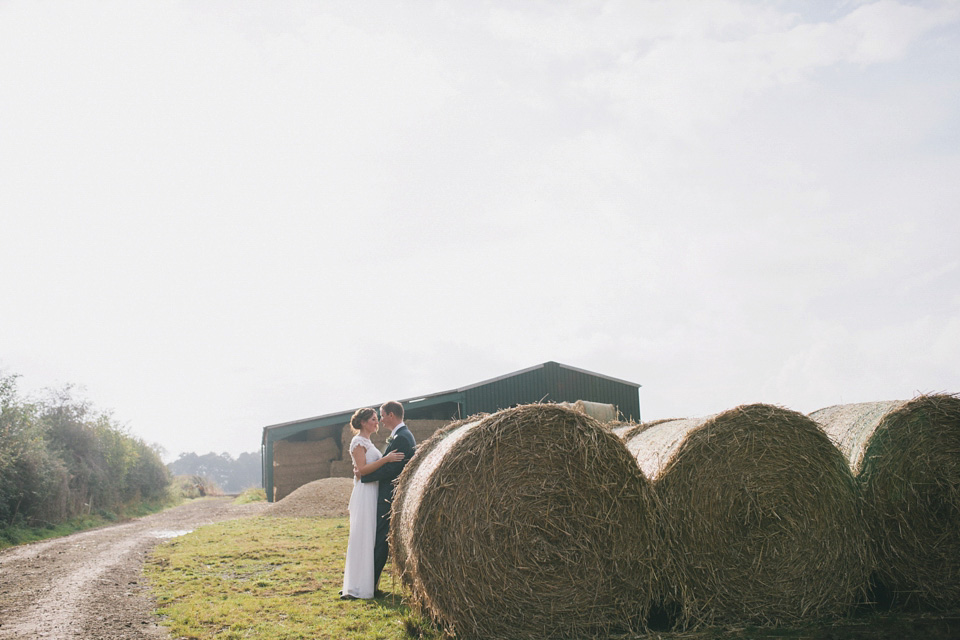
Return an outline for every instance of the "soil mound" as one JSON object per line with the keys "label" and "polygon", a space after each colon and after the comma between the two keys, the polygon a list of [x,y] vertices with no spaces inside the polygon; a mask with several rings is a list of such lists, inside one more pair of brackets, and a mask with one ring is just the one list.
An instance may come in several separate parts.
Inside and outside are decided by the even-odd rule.
{"label": "soil mound", "polygon": [[272,504],[264,510],[264,514],[277,517],[348,517],[348,507],[353,487],[353,478],[330,477],[317,480],[304,485],[298,488],[281,500]]}

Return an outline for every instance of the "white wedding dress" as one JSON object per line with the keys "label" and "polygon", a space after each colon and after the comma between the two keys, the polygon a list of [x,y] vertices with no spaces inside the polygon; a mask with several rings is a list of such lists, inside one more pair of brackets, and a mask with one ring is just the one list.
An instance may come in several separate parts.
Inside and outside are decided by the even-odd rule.
{"label": "white wedding dress", "polygon": [[[364,483],[355,478],[354,485],[349,504],[350,524],[348,544],[345,565],[342,594],[367,599],[374,598],[374,554],[376,523],[376,510],[378,495],[378,482]],[[369,439],[357,435],[351,440],[349,448],[351,457],[355,448],[362,447],[366,449],[365,460],[368,464],[380,459],[382,455]]]}

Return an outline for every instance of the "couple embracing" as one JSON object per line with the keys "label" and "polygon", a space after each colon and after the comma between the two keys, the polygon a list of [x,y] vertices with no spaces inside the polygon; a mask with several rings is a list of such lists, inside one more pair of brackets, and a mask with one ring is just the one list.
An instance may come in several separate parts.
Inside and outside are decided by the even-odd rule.
{"label": "couple embracing", "polygon": [[[399,402],[391,401],[381,405],[379,420],[375,409],[369,408],[359,409],[352,416],[350,425],[356,433],[350,442],[349,449],[354,465],[354,485],[349,504],[350,526],[341,599],[368,599],[381,596],[378,583],[388,555],[388,537],[394,482],[406,464],[413,456],[416,444],[412,434],[403,421],[405,411]],[[372,444],[371,437],[382,426],[391,431],[383,454]]]}

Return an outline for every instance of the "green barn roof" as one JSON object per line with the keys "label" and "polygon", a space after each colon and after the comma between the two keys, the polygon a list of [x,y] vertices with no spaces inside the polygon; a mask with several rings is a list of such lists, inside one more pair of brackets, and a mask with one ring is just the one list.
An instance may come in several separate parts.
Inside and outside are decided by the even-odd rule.
{"label": "green barn roof", "polygon": [[[426,419],[452,420],[483,412],[490,413],[521,404],[541,402],[573,402],[580,400],[614,405],[627,420],[640,421],[639,384],[550,361],[494,378],[450,390],[400,400],[407,420]],[[348,422],[357,407],[342,411],[264,427],[262,439],[263,479],[268,496],[272,496],[273,474],[273,443],[309,430],[328,428],[332,437]],[[381,402],[364,406],[379,407]]]}

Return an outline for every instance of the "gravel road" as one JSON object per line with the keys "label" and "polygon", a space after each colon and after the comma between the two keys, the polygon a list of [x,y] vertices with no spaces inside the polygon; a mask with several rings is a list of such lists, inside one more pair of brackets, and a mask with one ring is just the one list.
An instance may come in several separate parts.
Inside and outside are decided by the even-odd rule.
{"label": "gravel road", "polygon": [[117,639],[130,640],[170,638],[165,628],[158,625],[152,612],[154,603],[142,575],[143,559],[155,545],[162,541],[210,523],[258,514],[266,508],[266,503],[234,505],[231,498],[208,498],[139,519],[51,540],[11,548],[0,552],[0,639]]}

